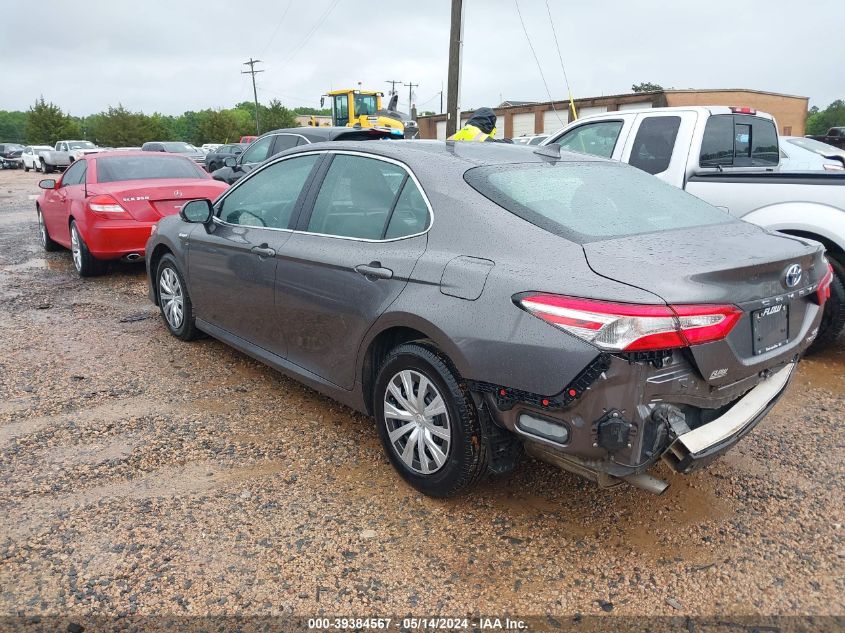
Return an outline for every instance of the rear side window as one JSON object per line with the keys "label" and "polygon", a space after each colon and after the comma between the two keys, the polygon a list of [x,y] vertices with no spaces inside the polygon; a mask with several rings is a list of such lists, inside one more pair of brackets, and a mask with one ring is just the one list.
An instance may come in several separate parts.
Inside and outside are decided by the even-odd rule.
{"label": "rear side window", "polygon": [[164,179],[176,178],[181,179],[198,179],[205,178],[206,174],[191,159],[151,154],[147,156],[115,156],[96,159],[97,182],[102,183],[133,180]]}
{"label": "rear side window", "polygon": [[301,139],[297,136],[288,134],[282,134],[277,136],[271,153],[274,155],[297,146],[297,142]]}
{"label": "rear side window", "polygon": [[669,166],[681,121],[679,116],[652,116],[644,119],[639,128],[632,149],[629,164],[651,174],[663,173]]}
{"label": "rear side window", "polygon": [[705,127],[700,156],[699,165],[703,167],[732,166],[732,167],[777,166],[779,157],[777,135],[774,124],[771,120],[745,115],[716,115],[709,118]]}
{"label": "rear side window", "polygon": [[623,121],[603,121],[582,125],[566,133],[556,141],[563,149],[607,158],[611,157],[623,125]]}
{"label": "rear side window", "polygon": [[478,167],[467,171],[463,178],[475,189],[505,209],[535,225],[579,243],[603,240],[618,237],[737,221],[726,213],[689,194],[643,172],[623,164],[608,162],[559,162],[546,164],[534,163]]}
{"label": "rear side window", "polygon": [[307,231],[326,235],[374,240],[397,238],[421,232],[428,226],[428,209],[415,183],[400,166],[385,161],[358,156],[338,154],[334,158],[322,184],[308,224]]}

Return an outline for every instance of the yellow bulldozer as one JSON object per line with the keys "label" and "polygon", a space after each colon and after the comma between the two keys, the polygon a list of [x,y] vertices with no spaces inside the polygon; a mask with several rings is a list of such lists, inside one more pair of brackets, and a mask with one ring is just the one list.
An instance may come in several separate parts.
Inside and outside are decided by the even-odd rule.
{"label": "yellow bulldozer", "polygon": [[398,96],[393,94],[386,109],[382,108],[382,92],[348,89],[332,90],[321,97],[320,104],[324,108],[326,98],[330,99],[332,114],[332,125],[345,127],[374,128],[388,131],[394,136],[400,138],[416,138],[419,133],[417,124],[410,115],[396,110]]}

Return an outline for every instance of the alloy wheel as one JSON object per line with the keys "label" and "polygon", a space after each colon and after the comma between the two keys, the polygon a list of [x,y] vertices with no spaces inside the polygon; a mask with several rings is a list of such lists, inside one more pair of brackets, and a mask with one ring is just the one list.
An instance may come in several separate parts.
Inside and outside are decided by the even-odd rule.
{"label": "alloy wheel", "polygon": [[172,329],[177,330],[181,327],[184,317],[184,304],[182,288],[177,274],[172,268],[166,267],[161,270],[159,282],[160,303],[166,319]]}
{"label": "alloy wheel", "polygon": [[384,399],[384,419],[392,448],[408,468],[419,474],[430,475],[440,470],[448,460],[451,441],[451,429],[449,416],[444,399],[434,383],[419,371],[407,369],[395,374],[388,383]]}
{"label": "alloy wheel", "polygon": [[77,271],[81,271],[82,267],[82,262],[81,239],[79,235],[78,230],[74,223],[71,227],[71,247],[73,262]]}

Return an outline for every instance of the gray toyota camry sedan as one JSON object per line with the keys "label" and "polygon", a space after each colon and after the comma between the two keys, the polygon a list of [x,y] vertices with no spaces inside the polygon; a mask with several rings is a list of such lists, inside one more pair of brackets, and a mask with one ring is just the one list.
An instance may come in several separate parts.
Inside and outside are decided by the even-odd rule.
{"label": "gray toyota camry sedan", "polygon": [[288,151],[262,165],[214,201],[187,202],[179,215],[161,220],[146,246],[150,293],[172,334],[187,341],[204,332],[349,406],[373,416],[387,455],[404,480],[433,497],[455,494],[486,473],[512,469],[523,451],[608,486],[624,481],[660,493],[667,484],[645,473],[660,458],[684,474],[711,461],[752,429],[783,393],[800,357],[816,335],[831,278],[821,245],[747,224],[633,167],[584,155],[499,144],[403,141],[312,145]]}

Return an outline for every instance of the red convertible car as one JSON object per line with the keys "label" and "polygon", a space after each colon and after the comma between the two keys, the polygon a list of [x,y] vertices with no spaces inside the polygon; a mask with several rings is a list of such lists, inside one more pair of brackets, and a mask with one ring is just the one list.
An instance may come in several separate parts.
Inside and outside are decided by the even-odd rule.
{"label": "red convertible car", "polygon": [[227,188],[226,184],[215,180],[191,160],[182,156],[135,151],[94,154],[76,161],[57,179],[45,179],[38,184],[43,190],[36,203],[41,243],[45,250],[52,251],[65,247],[72,251],[74,265],[80,276],[87,277],[103,273],[107,260],[123,259],[130,262],[143,258],[145,245],[153,226],[164,216],[176,214],[186,201],[199,198],[214,199]]}

